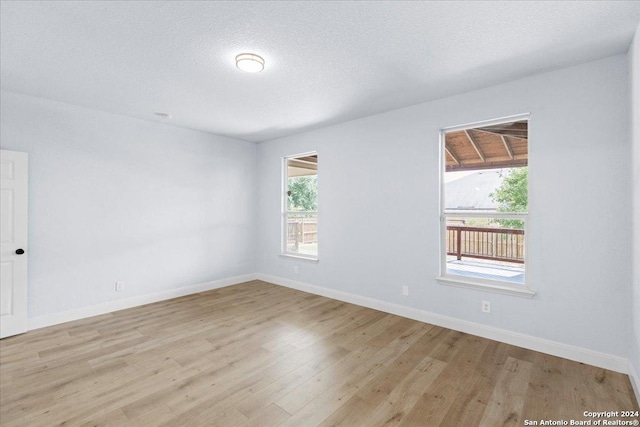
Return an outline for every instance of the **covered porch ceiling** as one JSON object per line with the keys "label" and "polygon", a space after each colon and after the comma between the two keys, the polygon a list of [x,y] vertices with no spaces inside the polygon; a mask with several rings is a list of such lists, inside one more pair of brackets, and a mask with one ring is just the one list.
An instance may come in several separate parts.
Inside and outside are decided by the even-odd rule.
{"label": "covered porch ceiling", "polygon": [[517,121],[488,126],[455,131],[445,132],[446,172],[501,168],[520,167],[528,165],[528,120]]}
{"label": "covered porch ceiling", "polygon": [[295,158],[291,158],[287,160],[288,173],[287,177],[310,176],[317,175],[318,158],[316,153],[316,155],[304,156]]}

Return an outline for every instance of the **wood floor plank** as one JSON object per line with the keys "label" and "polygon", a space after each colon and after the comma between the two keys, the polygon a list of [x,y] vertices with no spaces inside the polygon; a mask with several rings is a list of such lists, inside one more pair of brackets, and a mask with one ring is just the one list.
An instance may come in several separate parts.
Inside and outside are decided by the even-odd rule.
{"label": "wood floor plank", "polygon": [[142,306],[55,326],[0,340],[0,425],[5,426],[198,426],[369,426],[388,425],[411,426],[462,426],[522,425],[524,419],[575,419],[587,409],[639,410],[627,376],[621,374],[330,299],[258,281],[246,283]]}
{"label": "wood floor plank", "polygon": [[481,420],[479,425],[521,426],[524,422],[520,418],[522,411],[532,369],[532,363],[509,357],[498,378],[494,391]]}
{"label": "wood floor plank", "polygon": [[139,425],[140,422],[129,420],[120,409],[117,409],[112,411],[108,412],[101,416],[97,412],[91,416],[90,420],[84,422],[80,422],[79,426],[86,427],[94,427],[98,426],[107,427],[118,427],[126,425]]}
{"label": "wood floor plank", "polygon": [[247,422],[242,425],[244,427],[275,427],[280,425],[286,421],[291,415],[275,404],[271,404],[255,413]]}
{"label": "wood floor plank", "polygon": [[277,378],[270,384],[264,387],[256,387],[252,388],[252,396],[240,402],[237,407],[240,411],[250,419],[255,417],[257,412],[261,411],[267,406],[273,404],[316,375],[335,364],[346,356],[350,352],[340,347],[330,347],[326,352],[314,355],[314,358],[303,365],[283,376]]}
{"label": "wood floor plank", "polygon": [[563,374],[563,359],[548,355],[538,354],[534,364],[527,395],[528,398],[523,409],[523,414],[525,419],[537,419],[537,414],[542,413],[557,413],[564,412],[562,408],[575,408],[576,402],[573,397],[571,379],[567,377]]}
{"label": "wood floor plank", "polygon": [[[337,375],[330,385],[325,383],[320,392],[303,407],[298,406],[306,399],[301,399],[299,395],[295,403],[300,409],[292,411],[285,408],[292,416],[282,426],[295,426],[304,423],[314,425],[319,424],[330,415],[370,381],[386,366],[392,363],[425,334],[430,327],[414,322],[407,328],[402,330],[402,334],[391,341],[384,347],[369,347],[377,350],[364,356],[355,357],[359,364],[352,368],[347,376]],[[282,403],[289,405],[291,401],[279,402],[277,404],[282,407]],[[306,394],[305,398],[315,393],[317,389],[312,393]],[[380,342],[374,339],[375,344]]]}
{"label": "wood floor plank", "polygon": [[475,367],[473,378],[464,383],[465,388],[459,393],[458,397],[449,409],[442,422],[444,424],[472,426],[480,425],[478,414],[483,414],[490,400],[499,376],[508,358],[512,353],[513,347],[494,341],[490,341],[487,346]]}
{"label": "wood floor plank", "polygon": [[[444,420],[451,408],[455,405],[461,395],[469,392],[469,385],[478,380],[474,375],[477,366],[485,350],[489,346],[489,341],[469,335],[453,335],[449,334],[444,344],[440,343],[435,346],[434,354],[448,360],[444,361],[434,358],[446,364],[445,368],[410,410],[403,414],[401,418],[394,420],[397,425],[408,426],[426,425],[431,426],[446,426],[451,425]],[[447,347],[446,351],[442,352],[443,347]],[[428,355],[433,358],[433,354]]]}
{"label": "wood floor plank", "polygon": [[[405,352],[404,354],[372,380],[351,399],[344,405],[337,410],[321,424],[322,426],[347,425],[392,425],[401,419],[403,414],[408,412],[445,367],[446,363],[414,353]],[[365,406],[362,402],[366,402],[367,410],[358,410],[355,408]]]}

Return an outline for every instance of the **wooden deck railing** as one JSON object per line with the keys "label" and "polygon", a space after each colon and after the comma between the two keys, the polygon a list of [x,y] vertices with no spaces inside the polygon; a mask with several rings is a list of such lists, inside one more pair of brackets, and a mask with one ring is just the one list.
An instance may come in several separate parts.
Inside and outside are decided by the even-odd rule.
{"label": "wooden deck railing", "polygon": [[479,227],[452,226],[447,226],[447,233],[446,242],[448,255],[455,255],[459,261],[464,257],[519,263],[524,263],[524,230],[517,229]]}

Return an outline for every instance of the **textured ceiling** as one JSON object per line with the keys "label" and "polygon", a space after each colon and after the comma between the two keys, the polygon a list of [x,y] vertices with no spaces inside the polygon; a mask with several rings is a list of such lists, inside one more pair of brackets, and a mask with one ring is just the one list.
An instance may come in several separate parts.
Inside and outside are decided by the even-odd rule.
{"label": "textured ceiling", "polygon": [[[122,2],[1,2],[0,56],[2,89],[145,119],[161,121],[153,112],[171,113],[170,124],[253,141],[262,141],[381,112],[605,56],[626,52],[640,17],[640,1],[605,2],[516,2],[162,2],[158,1]],[[248,51],[258,53],[266,59],[266,69],[260,74],[242,73],[233,64],[235,54]]]}

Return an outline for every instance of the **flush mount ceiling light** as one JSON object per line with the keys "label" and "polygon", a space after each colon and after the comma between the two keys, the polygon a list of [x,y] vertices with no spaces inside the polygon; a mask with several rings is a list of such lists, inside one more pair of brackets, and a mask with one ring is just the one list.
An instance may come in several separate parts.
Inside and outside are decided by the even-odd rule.
{"label": "flush mount ceiling light", "polygon": [[237,68],[243,71],[255,73],[260,72],[264,69],[264,59],[258,55],[251,53],[242,53],[237,55],[235,59]]}

